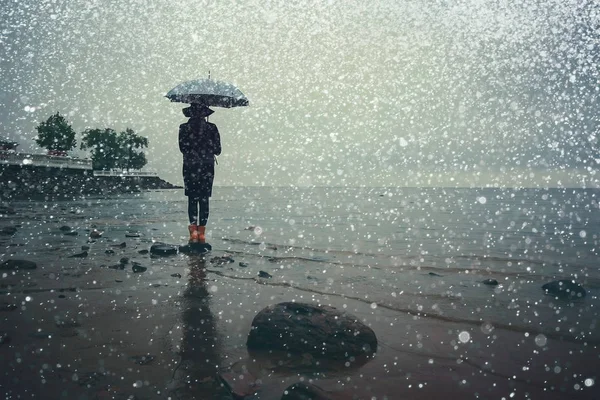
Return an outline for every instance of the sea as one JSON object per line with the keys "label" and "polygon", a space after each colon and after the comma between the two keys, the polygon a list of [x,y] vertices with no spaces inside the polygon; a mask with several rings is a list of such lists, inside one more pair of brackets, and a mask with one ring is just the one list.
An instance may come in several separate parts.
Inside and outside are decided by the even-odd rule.
{"label": "sea", "polygon": [[[409,188],[271,187],[214,187],[206,238],[212,246],[212,253],[248,260],[249,269],[233,264],[221,272],[227,278],[256,278],[259,269],[272,275],[267,284],[291,286],[308,292],[347,297],[369,303],[372,308],[380,307],[438,319],[440,323],[459,322],[478,325],[484,332],[500,327],[542,337],[546,336],[593,344],[600,343],[599,317],[600,275],[600,189]],[[51,203],[23,202],[15,205],[36,210],[50,219],[56,207],[67,211],[106,231],[138,231],[157,242],[184,244],[187,240],[187,199],[181,190],[159,190],[105,198],[99,197]],[[582,285],[588,294],[583,298],[561,299],[546,294],[541,285],[559,279],[572,280]],[[497,280],[497,286],[483,283],[486,279]]]}

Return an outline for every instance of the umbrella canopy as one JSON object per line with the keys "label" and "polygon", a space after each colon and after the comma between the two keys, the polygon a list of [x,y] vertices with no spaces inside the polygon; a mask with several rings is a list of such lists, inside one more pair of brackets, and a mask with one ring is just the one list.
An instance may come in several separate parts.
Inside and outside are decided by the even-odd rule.
{"label": "umbrella canopy", "polygon": [[169,91],[166,95],[171,101],[194,104],[200,104],[206,106],[212,106],[228,108],[243,106],[247,106],[249,102],[245,95],[236,87],[229,83],[208,79],[200,79],[185,82],[178,85]]}

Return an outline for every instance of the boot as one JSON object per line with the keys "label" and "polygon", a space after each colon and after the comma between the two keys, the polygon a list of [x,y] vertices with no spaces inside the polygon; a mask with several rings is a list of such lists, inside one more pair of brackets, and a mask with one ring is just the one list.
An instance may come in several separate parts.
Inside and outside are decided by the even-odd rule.
{"label": "boot", "polygon": [[205,243],[205,226],[198,226],[198,242],[201,243]]}
{"label": "boot", "polygon": [[191,224],[188,226],[189,234],[190,232],[190,237],[189,242],[192,243],[197,243],[198,241],[198,226],[195,224]]}

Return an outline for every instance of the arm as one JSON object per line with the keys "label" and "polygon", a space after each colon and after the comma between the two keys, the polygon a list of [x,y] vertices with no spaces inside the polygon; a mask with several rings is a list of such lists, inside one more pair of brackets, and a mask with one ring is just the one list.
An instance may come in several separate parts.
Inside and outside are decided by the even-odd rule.
{"label": "arm", "polygon": [[220,155],[222,150],[221,146],[220,135],[217,127],[214,124],[214,137],[213,141],[214,145],[214,154],[216,155]]}
{"label": "arm", "polygon": [[179,128],[179,146],[180,152],[184,154],[188,152],[188,146],[189,146],[185,124],[181,124]]}

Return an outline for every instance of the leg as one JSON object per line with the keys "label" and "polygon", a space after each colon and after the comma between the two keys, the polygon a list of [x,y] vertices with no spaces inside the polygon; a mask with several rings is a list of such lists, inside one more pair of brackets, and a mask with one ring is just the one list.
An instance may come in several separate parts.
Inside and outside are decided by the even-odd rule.
{"label": "leg", "polygon": [[199,221],[198,225],[201,226],[206,226],[207,224],[208,219],[209,215],[209,197],[203,197],[199,199],[198,198],[199,206]]}
{"label": "leg", "polygon": [[188,215],[190,224],[188,228],[190,236],[190,243],[198,242],[198,229],[197,225],[198,203],[198,198],[190,196],[188,198]]}
{"label": "leg", "polygon": [[196,225],[198,221],[198,205],[199,199],[191,196],[189,197],[188,198],[188,215],[190,224]]}

